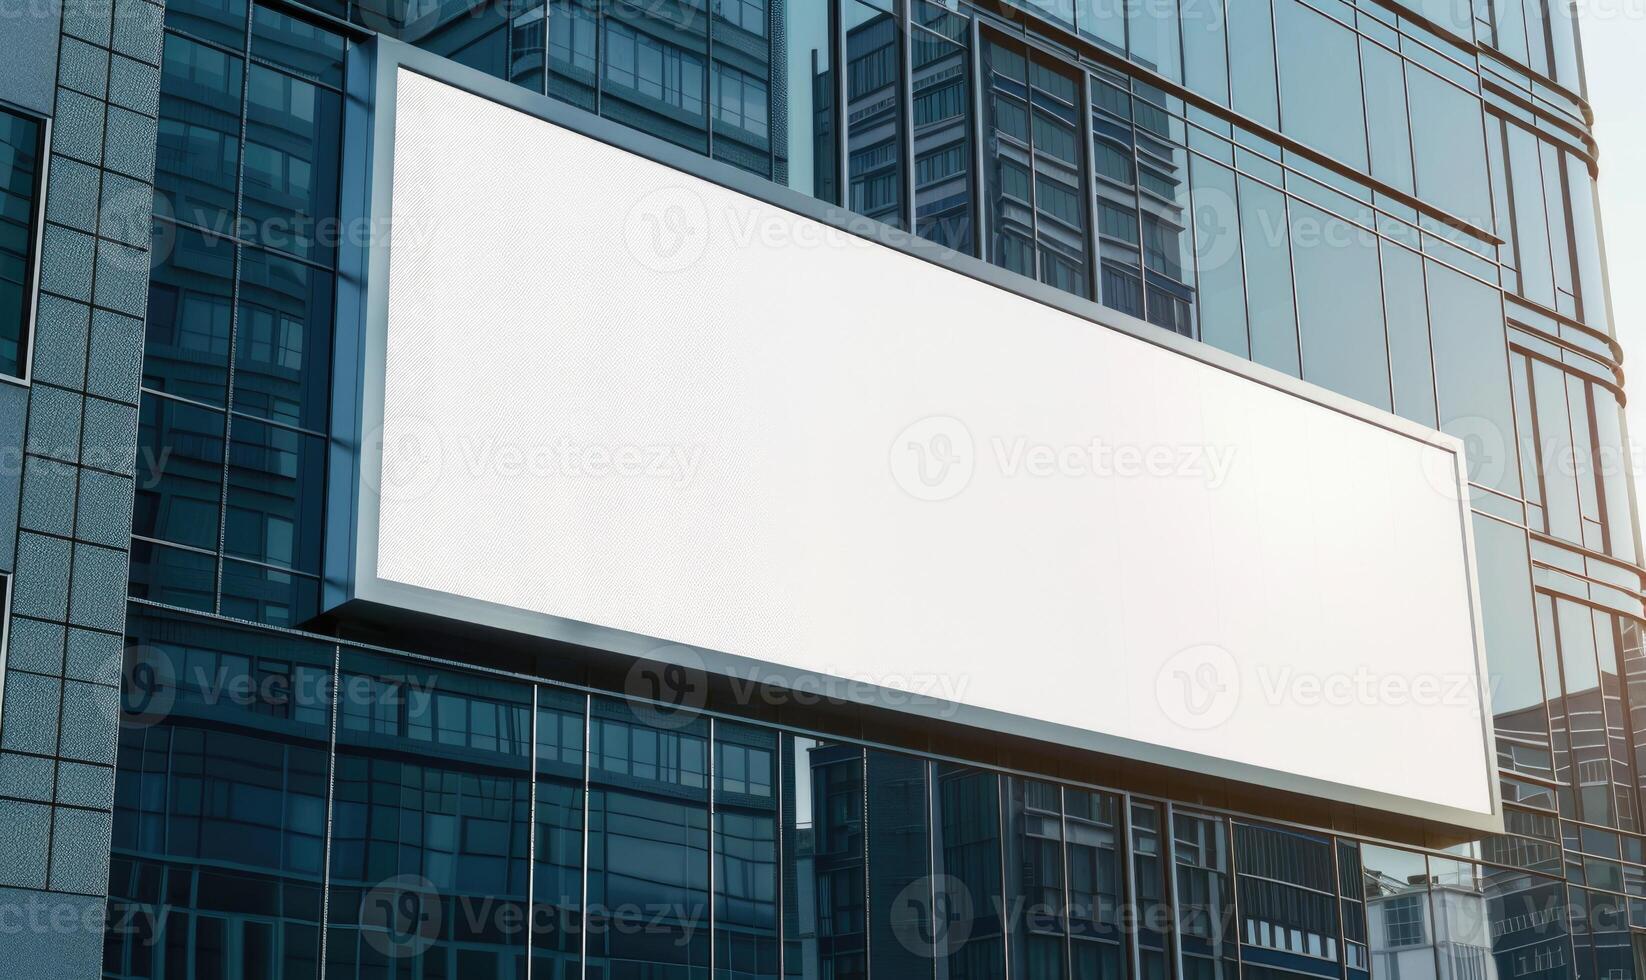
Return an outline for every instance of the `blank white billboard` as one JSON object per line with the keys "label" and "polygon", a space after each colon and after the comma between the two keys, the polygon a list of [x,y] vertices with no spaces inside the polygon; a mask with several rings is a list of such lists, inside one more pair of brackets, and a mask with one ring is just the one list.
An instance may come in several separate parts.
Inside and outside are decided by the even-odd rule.
{"label": "blank white billboard", "polygon": [[382,174],[394,223],[365,351],[357,597],[665,659],[700,659],[710,670],[797,687],[843,678],[831,691],[886,704],[920,693],[910,710],[1378,808],[1488,827],[1495,808],[1458,442],[1286,382],[1263,383],[1211,358],[1202,361],[651,160],[403,67],[378,105],[393,118]]}

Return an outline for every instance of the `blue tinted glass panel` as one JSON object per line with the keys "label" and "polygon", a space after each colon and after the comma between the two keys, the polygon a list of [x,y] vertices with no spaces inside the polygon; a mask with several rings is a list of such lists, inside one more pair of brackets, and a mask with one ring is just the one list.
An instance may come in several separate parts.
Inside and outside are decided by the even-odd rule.
{"label": "blue tinted glass panel", "polygon": [[1065,806],[1071,973],[1074,980],[1120,980],[1128,970],[1128,941],[1123,922],[1124,894],[1124,849],[1120,799],[1109,794],[1066,787]]}
{"label": "blue tinted glass panel", "polygon": [[787,99],[773,99],[774,129],[787,129],[787,158],[780,153],[776,165],[789,187],[830,203],[838,202],[837,150],[834,139],[838,131],[837,110],[838,99],[835,59],[838,53],[828,3],[785,3],[782,10],[787,71],[783,76]]}
{"label": "blue tinted glass panel", "polygon": [[236,249],[229,241],[164,222],[155,222],[142,384],[147,388],[214,405],[224,405],[226,397],[232,317],[232,297]]}
{"label": "blue tinted glass panel", "polygon": [[1359,170],[1366,171],[1368,165],[1357,42],[1354,32],[1294,0],[1275,0],[1275,18],[1280,64],[1281,119],[1283,132]]}
{"label": "blue tinted glass panel", "polygon": [[139,614],[131,619],[116,781],[110,884],[111,908],[141,910],[163,925],[163,941],[152,942],[138,915],[116,915],[104,938],[108,975],[142,977],[313,977],[318,969],[332,693],[332,651],[330,645]]}
{"label": "blue tinted glass panel", "polygon": [[306,265],[250,246],[242,251],[240,272],[239,317],[236,326],[234,392],[234,411],[317,431],[325,429],[330,379],[330,355],[332,343],[333,276]]}
{"label": "blue tinted glass panel", "polygon": [[767,0],[722,0],[714,5],[711,26],[714,55],[711,83],[711,104],[714,129],[713,156],[769,180],[773,178],[773,131],[772,80],[775,76]]}
{"label": "blue tinted glass panel", "polygon": [[784,902],[785,971],[789,978],[835,977],[839,980],[867,980],[867,928],[865,882],[864,772],[862,748],[785,735],[782,739]]}
{"label": "blue tinted glass panel", "polygon": [[1417,254],[1384,241],[1380,245],[1382,260],[1384,308],[1395,411],[1403,416],[1432,427],[1436,425],[1433,367],[1422,260]]}
{"label": "blue tinted glass panel", "polygon": [[778,830],[780,819],[777,771],[779,737],[776,732],[721,721],[716,723],[715,852],[715,957],[717,977],[727,980],[776,980],[779,971]]}
{"label": "blue tinted glass panel", "polygon": [[1232,103],[1235,110],[1273,129],[1279,128],[1279,105],[1275,63],[1275,45],[1272,0],[1228,0],[1227,6]]}
{"label": "blue tinted glass panel", "polygon": [[224,615],[284,627],[296,627],[314,617],[319,611],[319,578],[293,573],[286,570],[224,558],[222,569],[222,593],[219,611]]}
{"label": "blue tinted glass panel", "polygon": [[340,678],[328,937],[327,976],[357,978],[384,976],[391,965],[414,976],[510,978],[524,971],[531,790],[531,687],[345,650]]}
{"label": "blue tinted glass panel", "polygon": [[1199,282],[1200,338],[1206,342],[1243,357],[1249,356],[1244,277],[1236,180],[1234,171],[1197,155],[1191,158],[1194,210],[1195,256]]}
{"label": "blue tinted glass panel", "polygon": [[275,425],[237,416],[231,427],[224,548],[228,554],[299,571],[318,572],[326,440]]}
{"label": "blue tinted glass panel", "polygon": [[1486,160],[1480,100],[1455,85],[1410,64],[1406,71],[1411,117],[1410,123],[1418,196],[1481,228],[1492,227],[1492,200]]}
{"label": "blue tinted glass panel", "polygon": [[[331,86],[340,87],[343,81],[345,42],[342,36],[281,12],[258,6],[254,11],[251,46],[252,56],[272,62],[297,75]],[[309,5],[322,9],[331,6],[323,1]],[[340,17],[343,3],[336,3],[337,13]]]}
{"label": "blue tinted glass panel", "polygon": [[915,162],[916,232],[923,238],[963,254],[972,254],[975,244],[972,209],[973,147],[971,139],[972,72],[969,52],[970,26],[966,19],[926,0],[915,0],[912,9],[917,25],[911,36],[914,99],[912,109]]}
{"label": "blue tinted glass panel", "polygon": [[1239,975],[1237,947],[1238,937],[1231,872],[1229,830],[1223,818],[1176,812],[1173,817],[1177,927],[1183,960],[1183,975],[1190,980],[1231,980]]}
{"label": "blue tinted glass panel", "polygon": [[547,9],[548,23],[548,73],[547,85],[549,95],[591,111],[595,109],[598,57],[598,0],[551,0]]}
{"label": "blue tinted glass panel", "polygon": [[[710,920],[709,740],[707,722],[672,715],[661,728],[652,725],[657,713],[622,702],[595,698],[591,708],[587,918],[589,970],[612,976],[660,974],[691,980],[705,980],[709,971],[709,934],[701,927]],[[624,927],[641,910],[646,910],[647,926],[642,930]]]}
{"label": "blue tinted glass panel", "polygon": [[128,591],[131,596],[174,606],[210,612],[216,607],[217,559],[212,555],[166,546],[143,540],[133,540],[131,553]]}
{"label": "blue tinted glass panel", "polygon": [[1061,807],[1061,788],[1055,784],[1013,777],[1008,779],[1006,890],[1007,908],[1017,910],[1009,944],[1012,976],[1040,979],[1064,976],[1067,944],[1065,869]]}
{"label": "blue tinted glass panel", "polygon": [[1504,324],[1501,297],[1494,289],[1429,260],[1426,264],[1431,331],[1434,348],[1438,409],[1442,429],[1466,441],[1472,480],[1514,496],[1520,494],[1520,481],[1515,452],[1513,406],[1505,356],[1497,354],[1504,346]]}
{"label": "blue tinted glass panel", "polygon": [[220,518],[224,461],[225,420],[224,413],[145,393],[141,399],[133,534],[212,551],[217,550]]}
{"label": "blue tinted glass panel", "polygon": [[1391,407],[1386,343],[1384,331],[1377,237],[1373,233],[1301,202],[1293,202],[1290,210],[1303,378],[1385,410]]}
{"label": "blue tinted glass panel", "polygon": [[242,223],[246,237],[271,247],[329,265],[338,243],[337,208],[341,96],[329,90],[254,64],[248,80],[246,136]]}
{"label": "blue tinted glass panel", "polygon": [[156,166],[155,215],[175,218],[226,235],[233,229],[240,160],[241,120],[244,60],[169,33],[165,39]]}
{"label": "blue tinted glass panel", "polygon": [[39,122],[0,110],[0,373],[21,376],[24,372],[25,347],[34,277],[34,255],[37,236],[38,189],[40,180],[42,127]]}
{"label": "blue tinted glass panel", "polygon": [[247,22],[247,0],[184,0],[166,6],[165,26],[217,43],[234,50],[243,49]]}
{"label": "blue tinted glass panel", "polygon": [[898,17],[875,6],[855,0],[841,0],[840,11],[845,29],[848,206],[856,212],[894,226],[903,227],[904,180],[902,154],[903,84],[901,34]]}
{"label": "blue tinted glass panel", "polygon": [[603,17],[601,115],[699,152],[708,153],[708,114],[709,87],[707,24],[701,2],[670,0],[651,4],[606,0]]}
{"label": "blue tinted glass panel", "polygon": [[586,697],[551,688],[539,688],[536,725],[535,856],[532,920],[533,976],[569,980],[581,976],[583,885],[583,854]]}
{"label": "blue tinted glass panel", "polygon": [[1246,288],[1252,357],[1256,362],[1295,376],[1300,374],[1296,311],[1293,297],[1292,268],[1285,197],[1279,191],[1246,177],[1240,177],[1239,185],[1240,228],[1245,262]]}

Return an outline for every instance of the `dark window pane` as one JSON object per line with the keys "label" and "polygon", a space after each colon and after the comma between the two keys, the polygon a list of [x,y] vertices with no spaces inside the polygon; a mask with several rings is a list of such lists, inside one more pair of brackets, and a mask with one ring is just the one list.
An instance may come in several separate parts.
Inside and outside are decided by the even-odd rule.
{"label": "dark window pane", "polygon": [[[592,701],[588,860],[588,970],[610,976],[668,975],[694,980],[706,980],[709,960],[709,935],[700,925],[709,921],[710,840],[708,723],[674,716],[666,728],[652,727],[626,702],[597,698]],[[646,909],[646,928],[634,928],[635,909]]]}
{"label": "dark window pane", "polygon": [[1124,872],[1118,844],[1121,838],[1120,803],[1116,797],[1099,792],[1065,788],[1071,972],[1074,980],[1121,980],[1129,969],[1127,939],[1123,930]]}
{"label": "dark window pane", "polygon": [[[303,77],[339,88],[343,82],[345,42],[342,36],[281,12],[259,6],[254,9],[251,48],[253,56],[270,61]],[[322,1],[311,5],[323,9],[330,5]]]}
{"label": "dark window pane", "polygon": [[258,65],[251,66],[248,86],[243,213],[244,233],[249,239],[329,265],[337,244],[336,224],[341,97],[333,92]]}
{"label": "dark window pane", "polygon": [[537,751],[533,939],[534,976],[573,979],[581,974],[581,919],[583,904],[584,754],[585,696],[555,689],[539,688],[536,729]]}
{"label": "dark window pane", "polygon": [[244,60],[177,36],[168,34],[165,41],[156,165],[156,215],[168,216],[227,235],[233,227],[239,166]]}
{"label": "dark window pane", "polygon": [[838,980],[863,980],[867,977],[863,749],[787,735],[783,736],[783,856],[785,968],[790,978],[834,977]]}
{"label": "dark window pane", "polygon": [[637,0],[605,0],[600,113],[606,117],[704,154],[708,151],[708,109],[707,18],[699,0],[664,0],[660,3],[644,3]]}
{"label": "dark window pane", "polygon": [[1053,784],[1014,777],[1008,779],[1006,907],[1015,911],[1009,948],[1013,962],[1010,975],[1037,980],[1063,977],[1067,927],[1061,801],[1061,788]]}
{"label": "dark window pane", "polygon": [[165,26],[220,44],[233,50],[243,50],[247,20],[247,0],[182,0],[177,3],[167,5],[165,12]]}
{"label": "dark window pane", "polygon": [[778,759],[778,735],[772,731],[718,721],[715,727],[718,781],[716,788],[715,839],[715,952],[717,976],[726,980],[776,980],[778,973],[778,866],[777,835],[779,820],[776,768]]}
{"label": "dark window pane", "polygon": [[1130,811],[1135,914],[1134,942],[1138,945],[1139,980],[1169,980],[1172,975],[1170,949],[1167,926],[1170,921],[1170,907],[1167,876],[1170,870],[1165,862],[1161,811],[1153,805],[1134,803]]}
{"label": "dark window pane", "polygon": [[295,627],[314,617],[319,611],[319,580],[313,577],[226,558],[223,563],[222,595],[220,612],[224,615],[284,627]]}
{"label": "dark window pane", "polygon": [[840,12],[846,22],[846,100],[849,207],[856,212],[895,226],[903,227],[904,183],[901,138],[903,111],[900,31],[898,17],[860,0],[841,0]]}
{"label": "dark window pane", "polygon": [[516,977],[524,973],[527,941],[520,928],[526,912],[531,796],[531,687],[349,651],[343,653],[337,734],[337,768],[330,863],[332,883],[327,975],[370,978],[390,960],[415,977]]}
{"label": "dark window pane", "polygon": [[229,241],[158,221],[154,228],[143,381],[146,387],[214,405],[225,404],[232,315],[232,293],[236,248]]}
{"label": "dark window pane", "polygon": [[1290,206],[1299,329],[1301,335],[1303,378],[1385,410],[1391,407],[1377,237],[1371,232],[1298,201]]}
{"label": "dark window pane", "polygon": [[1002,922],[1003,896],[999,777],[995,773],[942,763],[934,765],[933,785],[934,881],[938,890],[934,913],[940,970],[950,977],[971,980],[995,980],[1006,977],[1004,934]]}
{"label": "dark window pane", "polygon": [[1173,823],[1176,887],[1176,919],[1186,980],[1231,980],[1239,975],[1236,947],[1238,938],[1230,870],[1228,829],[1223,819],[1176,812]]}
{"label": "dark window pane", "polygon": [[38,189],[40,180],[42,127],[38,122],[0,110],[0,373],[19,376],[25,373],[26,339],[34,281],[34,254],[37,237]]}
{"label": "dark window pane", "polygon": [[594,111],[598,46],[598,0],[550,0],[548,8],[548,94],[590,111]]}
{"label": "dark window pane", "polygon": [[233,421],[230,447],[224,549],[227,554],[301,571],[318,572],[319,561],[322,497],[326,442],[322,438],[238,416]]}
{"label": "dark window pane", "polygon": [[126,663],[116,788],[110,890],[115,902],[137,904],[164,923],[158,943],[111,928],[107,946],[115,961],[129,964],[118,975],[153,977],[296,977],[317,975],[325,840],[333,661],[332,646],[142,613],[133,616],[130,627],[132,657]]}
{"label": "dark window pane", "polygon": [[134,539],[131,552],[129,592],[131,596],[180,607],[210,612],[214,611],[216,603],[217,561],[213,556]]}
{"label": "dark window pane", "polygon": [[[1321,960],[1339,960],[1339,907],[1335,896],[1338,889],[1330,840],[1310,834],[1247,824],[1235,824],[1235,867],[1239,873],[1238,884],[1242,942],[1248,947],[1247,962],[1261,962],[1302,972],[1319,972]],[[1377,976],[1385,975],[1379,967]]]}
{"label": "dark window pane", "polygon": [[242,254],[238,322],[236,326],[234,397],[234,410],[314,430],[325,429],[330,379],[333,294],[331,276],[300,263],[247,247]]}
{"label": "dark window pane", "polygon": [[1138,175],[1132,97],[1121,78],[1093,78],[1090,82],[1092,141],[1100,264],[1100,301],[1106,306],[1137,317],[1143,317],[1141,230],[1138,207]]}
{"label": "dark window pane", "polygon": [[927,780],[928,765],[924,760],[877,751],[867,752],[869,906],[871,973],[877,976],[896,976],[916,980],[932,978],[936,935],[931,894],[931,835]]}
{"label": "dark window pane", "polygon": [[768,23],[769,13],[766,0],[717,0],[713,5],[711,27],[714,53],[711,100],[714,129],[713,156],[768,179],[773,178],[773,139],[772,82],[776,73]]}
{"label": "dark window pane", "polygon": [[224,413],[144,393],[141,402],[133,534],[213,551],[217,550],[221,505],[224,458]]}

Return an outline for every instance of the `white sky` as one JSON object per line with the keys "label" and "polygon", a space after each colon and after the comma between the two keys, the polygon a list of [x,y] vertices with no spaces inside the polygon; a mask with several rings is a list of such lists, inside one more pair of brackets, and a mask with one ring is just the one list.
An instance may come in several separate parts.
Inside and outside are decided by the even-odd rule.
{"label": "white sky", "polygon": [[1609,269],[1615,333],[1624,350],[1630,436],[1636,480],[1646,486],[1646,322],[1646,0],[1579,0],[1582,41],[1586,63],[1589,96],[1596,119],[1595,130],[1599,148],[1601,206]]}

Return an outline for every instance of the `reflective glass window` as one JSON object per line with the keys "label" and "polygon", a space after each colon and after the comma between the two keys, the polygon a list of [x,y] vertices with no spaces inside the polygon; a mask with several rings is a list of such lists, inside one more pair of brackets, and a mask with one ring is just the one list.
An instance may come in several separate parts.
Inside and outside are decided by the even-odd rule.
{"label": "reflective glass window", "polygon": [[1173,975],[1169,929],[1172,918],[1172,907],[1169,897],[1167,876],[1172,871],[1166,864],[1162,834],[1163,817],[1159,807],[1134,801],[1130,808],[1130,839],[1133,870],[1133,940],[1137,946],[1139,980],[1169,980]]}
{"label": "reflective glass window", "polygon": [[1093,76],[1090,81],[1093,172],[1099,258],[1099,297],[1104,306],[1141,318],[1144,314],[1136,132],[1134,124],[1133,98],[1124,79],[1117,76]]}
{"label": "reflective glass window", "polygon": [[1394,412],[1430,427],[1437,425],[1432,354],[1422,259],[1419,255],[1382,239],[1378,244],[1382,263],[1382,289]]}
{"label": "reflective glass window", "polygon": [[784,825],[782,833],[785,972],[793,978],[833,977],[837,980],[865,980],[867,974],[866,850],[863,749],[785,734],[781,739]]}
{"label": "reflective glass window", "polygon": [[133,534],[210,551],[217,551],[225,457],[225,420],[224,413],[144,392],[140,404]]}
{"label": "reflective glass window", "polygon": [[955,980],[1002,980],[1006,975],[1006,953],[1003,928],[1002,857],[1000,777],[993,773],[945,763],[934,764],[932,796],[934,811],[932,823],[937,958],[939,973]]}
{"label": "reflective glass window", "polygon": [[781,96],[773,99],[773,129],[786,131],[787,138],[775,161],[778,181],[822,201],[838,203],[838,155],[835,142],[838,131],[837,48],[831,23],[831,5],[823,2],[785,3],[782,8],[784,46]]}
{"label": "reflective glass window", "polygon": [[227,554],[298,571],[318,572],[326,445],[324,439],[279,426],[238,416],[232,421],[228,462],[227,508],[223,546]]}
{"label": "reflective glass window", "polygon": [[599,27],[598,0],[549,0],[547,11],[547,30],[548,94],[592,112],[596,106],[597,71],[599,51],[598,31]]}
{"label": "reflective glass window", "polygon": [[579,980],[582,968],[583,855],[586,699],[583,695],[541,686],[537,692],[534,857],[531,927],[533,976],[547,980]]}
{"label": "reflective glass window", "polygon": [[1275,23],[1278,42],[1282,132],[1363,172],[1368,168],[1367,148],[1357,41],[1353,31],[1306,6],[1297,0],[1275,0]]}
{"label": "reflective glass window", "polygon": [[848,206],[855,212],[897,227],[903,227],[904,178],[902,154],[903,96],[902,42],[899,18],[888,9],[858,0],[839,0],[845,35],[845,43]]}
{"label": "reflective glass window", "polygon": [[110,921],[104,937],[107,975],[145,978],[312,977],[318,973],[332,702],[333,652],[328,644],[135,613],[123,690],[110,862]]}
{"label": "reflective glass window", "polygon": [[234,228],[240,148],[244,59],[169,33],[164,43],[155,181],[155,212],[226,235]]}
{"label": "reflective glass window", "polygon": [[183,0],[175,5],[168,5],[165,14],[165,26],[237,50],[244,46],[248,12],[247,0]]}
{"label": "reflective glass window", "polygon": [[1476,514],[1473,524],[1480,579],[1480,592],[1497,740],[1498,767],[1544,779],[1554,778],[1548,740],[1548,726],[1530,581],[1526,569],[1529,557],[1525,532],[1513,526]]}
{"label": "reflective glass window", "polygon": [[1284,970],[1315,971],[1320,960],[1338,961],[1339,912],[1331,841],[1320,836],[1276,827],[1237,823],[1235,827],[1235,867],[1239,873],[1238,888],[1242,943],[1251,948],[1245,955],[1249,961],[1264,963]]}
{"label": "reflective glass window", "polygon": [[1294,376],[1301,375],[1297,317],[1292,284],[1292,262],[1285,195],[1267,185],[1241,175],[1239,182],[1240,229],[1245,263],[1246,291],[1252,358],[1256,362]]}
{"label": "reflective glass window", "polygon": [[235,346],[234,411],[314,431],[326,429],[332,341],[333,277],[310,266],[249,246],[242,250]]}
{"label": "reflective glass window", "polygon": [[237,248],[227,240],[164,222],[154,223],[143,378],[144,387],[220,407],[226,402],[233,307],[232,300]]}
{"label": "reflective glass window", "polygon": [[330,865],[331,883],[326,975],[354,980],[387,975],[391,967],[413,975],[508,980],[523,972],[532,786],[531,688],[527,685],[347,650],[342,656]]}
{"label": "reflective glass window", "polygon": [[597,697],[591,701],[587,919],[589,970],[612,976],[662,974],[704,980],[708,973],[710,902],[709,732],[706,720],[677,715],[658,720],[650,709]]}
{"label": "reflective glass window", "polygon": [[1472,480],[1514,496],[1519,496],[1520,482],[1515,452],[1512,395],[1503,356],[1482,356],[1482,351],[1500,351],[1504,343],[1503,301],[1495,289],[1430,260],[1426,267],[1431,332],[1434,351],[1438,410],[1442,429],[1467,441]]}
{"label": "reflective glass window", "polygon": [[[254,12],[251,45],[252,56],[273,62],[295,74],[323,84],[336,87],[342,85],[346,44],[343,36],[282,12],[258,5]],[[323,2],[312,5],[323,8],[328,5]]]}
{"label": "reflective glass window", "polygon": [[928,792],[928,763],[921,759],[872,750],[866,754],[869,891],[869,942],[871,975],[916,979],[933,977],[936,931],[934,927],[933,902],[931,810]]}
{"label": "reflective glass window", "polygon": [[1378,239],[1373,232],[1296,200],[1290,206],[1297,309],[1304,379],[1388,411],[1391,407],[1387,346],[1384,327]]}
{"label": "reflective glass window", "polygon": [[1006,907],[1015,911],[1009,949],[1012,961],[1011,975],[1019,980],[1052,980],[1065,976],[1068,901],[1065,889],[1065,862],[1061,786],[1037,780],[1012,777],[1008,779]]}
{"label": "reflective glass window", "polygon": [[1231,879],[1229,830],[1222,818],[1178,812],[1173,817],[1177,926],[1182,955],[1184,980],[1231,980],[1239,975],[1233,887]]}
{"label": "reflective glass window", "polygon": [[971,133],[972,76],[970,50],[970,25],[968,19],[927,0],[910,0],[914,25],[910,40],[913,71],[913,123],[916,231],[921,237],[964,254],[971,254],[976,246],[972,210],[974,161]]}
{"label": "reflective glass window", "polygon": [[1456,85],[1409,63],[1405,72],[1411,116],[1410,123],[1417,192],[1420,197],[1481,228],[1491,228],[1492,204],[1482,131],[1482,112],[1480,100]]}
{"label": "reflective glass window", "polygon": [[1115,796],[1094,791],[1064,788],[1071,974],[1074,980],[1121,980],[1129,970],[1129,949],[1123,920],[1124,900],[1124,858],[1120,846],[1123,836],[1121,801]]}
{"label": "reflective glass window", "polygon": [[779,967],[778,827],[780,801],[778,791],[779,736],[772,731],[718,720],[715,726],[715,949],[716,977],[725,980],[776,980]]}
{"label": "reflective glass window", "polygon": [[603,8],[601,115],[702,153],[708,152],[708,22],[702,0],[663,0],[653,3],[630,0],[606,0]]}
{"label": "reflective glass window", "polygon": [[39,122],[0,109],[0,373],[19,376],[25,373],[26,345],[34,281],[35,251],[38,232],[39,190],[42,169],[43,127]]}
{"label": "reflective glass window", "polygon": [[254,64],[248,78],[242,219],[245,237],[282,251],[330,265],[337,243],[336,216],[340,160],[341,96],[336,92]]}

